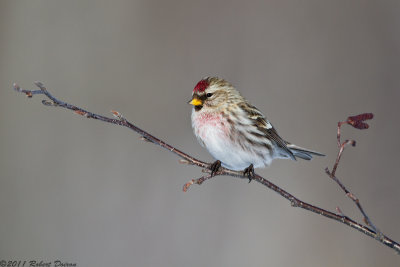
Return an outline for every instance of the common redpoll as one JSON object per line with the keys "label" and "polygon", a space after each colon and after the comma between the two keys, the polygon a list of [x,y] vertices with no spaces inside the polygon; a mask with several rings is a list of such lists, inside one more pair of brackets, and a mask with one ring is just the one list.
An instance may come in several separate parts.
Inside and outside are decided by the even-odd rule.
{"label": "common redpoll", "polygon": [[240,94],[231,84],[224,80],[216,77],[207,77],[198,82],[193,91],[190,103],[193,107],[191,118],[194,133],[201,145],[205,147],[217,161],[211,166],[212,174],[216,173],[221,165],[229,169],[236,170],[243,170],[245,174],[250,176],[254,175],[254,167],[264,167],[269,165],[273,159],[280,158],[288,158],[294,160],[298,157],[309,161],[313,155],[323,156],[323,154],[293,145],[280,137],[275,129],[262,113],[245,99]]}

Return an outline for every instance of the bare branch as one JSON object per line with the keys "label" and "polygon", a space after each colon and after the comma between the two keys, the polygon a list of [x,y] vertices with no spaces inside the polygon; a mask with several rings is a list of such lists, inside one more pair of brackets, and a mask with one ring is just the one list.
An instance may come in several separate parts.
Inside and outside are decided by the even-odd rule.
{"label": "bare branch", "polygon": [[[180,157],[180,162],[186,164],[195,165],[204,169],[209,174],[192,180],[185,184],[183,190],[187,191],[192,184],[201,184],[205,181],[218,176],[231,176],[246,180],[249,178],[243,172],[230,170],[222,167],[219,170],[214,176],[211,176],[211,164],[199,160],[183,152],[148,133],[125,119],[119,112],[111,111],[116,118],[111,118],[93,113],[78,107],[59,100],[49,93],[41,82],[34,82],[38,86],[40,90],[27,90],[21,89],[18,85],[14,84],[14,89],[19,92],[26,94],[30,98],[34,95],[40,94],[45,96],[50,100],[43,100],[42,103],[48,106],[54,106],[68,109],[73,111],[77,114],[90,118],[126,127],[136,132],[146,140],[164,148]],[[255,174],[252,180],[254,180],[274,191],[289,201],[293,207],[298,207],[312,212],[342,223],[378,240],[385,245],[393,249],[400,254],[400,244],[377,231],[365,214],[364,217],[372,229],[357,222],[342,214],[339,207],[337,207],[338,214],[326,210],[302,201],[286,191],[260,176]],[[342,148],[340,141],[340,126],[343,124],[349,124],[358,129],[364,129],[368,128],[368,124],[364,123],[364,120],[372,118],[372,114],[359,117],[355,116],[349,117],[347,121],[339,123],[338,132],[338,143],[340,148],[334,169],[331,173],[327,170],[331,178],[335,180],[348,195],[351,198],[357,203],[361,211],[363,211],[357,198],[346,189],[334,175],[340,160],[341,153],[346,145],[352,143],[354,141],[346,141]]]}
{"label": "bare branch", "polygon": [[336,173],[342,154],[346,146],[351,145],[354,147],[356,144],[356,140],[346,140],[341,144],[341,128],[343,124],[348,124],[356,128],[361,130],[370,128],[368,124],[363,121],[373,119],[373,113],[365,113],[354,116],[348,117],[347,121],[338,122],[337,139],[339,150],[331,173],[327,167],[325,170],[326,174],[336,182],[345,193],[356,205],[363,216],[364,222],[373,229],[376,233],[376,239],[382,241],[383,234],[379,230],[372,222],[362,207],[360,202],[358,198],[344,186],[342,182],[337,178]]}
{"label": "bare branch", "polygon": [[210,174],[209,175],[203,176],[199,178],[195,179],[193,179],[185,184],[183,187],[183,191],[186,192],[187,192],[187,191],[191,185],[196,184],[200,185],[205,181],[214,177],[219,174],[214,175],[214,176]]}

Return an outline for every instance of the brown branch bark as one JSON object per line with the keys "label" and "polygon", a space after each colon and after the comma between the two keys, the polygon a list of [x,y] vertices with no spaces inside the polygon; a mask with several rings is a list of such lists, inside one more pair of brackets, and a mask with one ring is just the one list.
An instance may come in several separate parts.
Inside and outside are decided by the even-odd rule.
{"label": "brown branch bark", "polygon": [[[37,94],[46,96],[49,100],[42,100],[43,105],[54,106],[69,109],[82,116],[126,127],[138,133],[147,141],[151,142],[164,148],[175,154],[181,158],[180,162],[191,165],[195,165],[204,169],[208,174],[200,178],[192,180],[183,186],[184,192],[193,184],[201,184],[207,180],[217,176],[230,176],[248,180],[248,178],[243,172],[230,170],[221,167],[214,177],[210,175],[210,168],[211,164],[199,160],[166,143],[143,130],[128,121],[117,111],[111,111],[116,118],[111,118],[93,113],[71,104],[59,100],[49,93],[42,83],[36,81],[35,84],[40,89],[36,90],[27,90],[21,89],[17,84],[12,85],[16,91],[23,93],[30,97]],[[340,128],[341,124],[347,123],[359,129],[365,129],[369,126],[360,119],[357,120],[355,116],[350,118],[345,122],[340,122],[338,129],[338,143],[340,149],[332,172],[326,171],[356,204],[362,213],[366,222],[370,227],[361,224],[346,216],[337,208],[338,214],[329,211],[302,201],[283,189],[257,174],[252,179],[258,182],[277,193],[289,201],[293,207],[298,207],[312,212],[342,223],[361,232],[366,235],[375,239],[387,246],[393,249],[400,254],[400,244],[378,231],[366,215],[360,204],[358,199],[342,185],[335,175],[337,167],[339,163],[341,155],[345,146],[354,141],[345,141],[342,145],[340,142]]]}
{"label": "brown branch bark", "polygon": [[[355,116],[348,117],[347,121],[342,121],[338,123],[337,138],[338,147],[339,149],[335,163],[331,173],[327,167],[325,170],[328,176],[334,180],[345,193],[356,205],[359,210],[363,216],[364,222],[374,230],[377,234],[377,239],[382,239],[382,234],[376,226],[372,222],[362,207],[360,202],[358,198],[344,186],[344,184],[337,178],[336,173],[342,154],[346,146],[351,145],[354,147],[356,144],[356,140],[345,140],[342,144],[341,139],[341,128],[343,124],[348,124],[356,128],[361,130],[370,128],[368,124],[363,121],[373,119],[373,113],[365,113]],[[341,212],[338,206],[337,209]]]}

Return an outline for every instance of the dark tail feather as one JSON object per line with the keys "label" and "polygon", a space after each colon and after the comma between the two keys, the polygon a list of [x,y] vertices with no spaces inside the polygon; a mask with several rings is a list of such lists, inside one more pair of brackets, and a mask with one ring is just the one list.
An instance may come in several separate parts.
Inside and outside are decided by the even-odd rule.
{"label": "dark tail feather", "polygon": [[313,156],[325,156],[325,155],[318,152],[309,150],[301,147],[299,147],[293,144],[287,144],[287,146],[294,155],[296,157],[306,160],[311,160]]}

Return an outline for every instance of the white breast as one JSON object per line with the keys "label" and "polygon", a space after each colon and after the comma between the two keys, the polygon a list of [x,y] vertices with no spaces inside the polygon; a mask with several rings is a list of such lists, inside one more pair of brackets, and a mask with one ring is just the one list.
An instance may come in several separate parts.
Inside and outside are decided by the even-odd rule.
{"label": "white breast", "polygon": [[210,153],[214,158],[221,161],[223,167],[235,170],[242,170],[254,163],[254,167],[262,167],[270,163],[271,159],[268,151],[266,150],[262,151],[265,156],[259,157],[260,153],[256,154],[250,147],[247,149],[232,140],[231,127],[223,116],[217,113],[196,112],[193,108],[192,115],[192,125],[195,135],[199,141]]}

